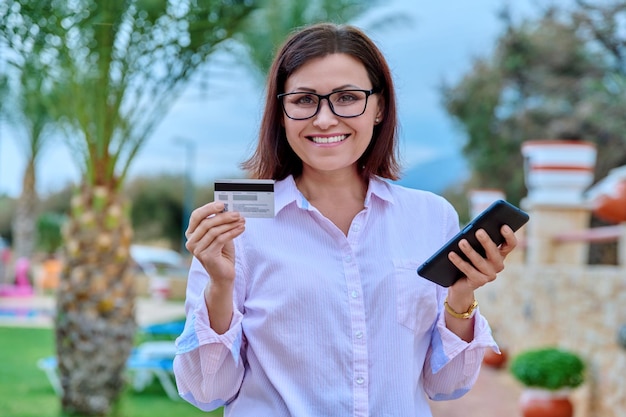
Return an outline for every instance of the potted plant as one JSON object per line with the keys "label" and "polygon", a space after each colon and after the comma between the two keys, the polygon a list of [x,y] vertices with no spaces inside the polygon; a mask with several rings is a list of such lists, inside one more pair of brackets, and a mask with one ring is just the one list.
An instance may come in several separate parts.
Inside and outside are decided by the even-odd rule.
{"label": "potted plant", "polygon": [[573,417],[573,405],[569,396],[571,389],[578,387],[585,381],[585,365],[582,359],[575,353],[564,349],[553,347],[544,347],[521,352],[511,360],[509,369],[513,376],[526,387],[520,399],[523,417]]}
{"label": "potted plant", "polygon": [[508,357],[508,353],[506,349],[500,346],[500,353],[495,352],[492,348],[486,348],[485,351],[482,363],[490,367],[498,369],[503,368],[506,364]]}
{"label": "potted plant", "polygon": [[499,369],[505,368],[509,359],[509,353],[508,349],[501,344],[498,340],[497,333],[497,329],[494,327],[492,327],[492,334],[498,343],[500,352],[499,353],[493,350],[491,347],[485,348],[485,350],[482,363],[487,366],[492,368]]}

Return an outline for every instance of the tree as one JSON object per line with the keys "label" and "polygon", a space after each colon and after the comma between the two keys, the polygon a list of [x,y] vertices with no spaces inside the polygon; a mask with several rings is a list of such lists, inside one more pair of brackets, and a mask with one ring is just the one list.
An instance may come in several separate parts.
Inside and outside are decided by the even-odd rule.
{"label": "tree", "polygon": [[58,366],[63,389],[62,410],[67,414],[106,415],[123,387],[123,372],[133,343],[136,327],[134,316],[134,283],[129,261],[129,252],[132,235],[128,204],[120,191],[131,163],[153,130],[192,76],[202,69],[208,57],[226,40],[232,37],[245,17],[257,6],[256,2],[232,0],[197,0],[181,1],[149,0],[106,1],[90,0],[41,2],[37,0],[6,0],[0,7],[0,33],[10,49],[15,50],[31,41],[33,34],[39,34],[45,42],[38,55],[49,67],[45,79],[63,92],[55,105],[83,174],[81,183],[72,199],[70,218],[64,233],[66,265],[57,295],[56,338]]}
{"label": "tree", "polygon": [[53,117],[50,111],[54,93],[42,74],[46,74],[47,66],[40,58],[40,54],[45,42],[42,32],[33,32],[28,35],[28,42],[16,42],[14,37],[0,37],[1,50],[5,50],[4,43],[9,47],[5,53],[11,58],[2,67],[0,76],[2,80],[0,88],[3,92],[3,104],[0,108],[3,118],[7,120],[17,134],[15,138],[17,144],[22,150],[26,158],[26,162],[22,180],[22,190],[18,199],[12,226],[14,257],[17,259],[23,257],[31,259],[35,248],[35,219],[37,215],[36,162],[51,137],[50,132],[53,123]]}
{"label": "tree", "polygon": [[155,241],[166,242],[170,248],[177,250],[180,246],[181,238],[181,229],[183,222],[182,218],[184,198],[180,176],[158,175],[160,176],[135,178],[126,185],[125,193],[132,201],[132,209],[131,218],[136,242],[151,242]]}
{"label": "tree", "polygon": [[531,139],[564,138],[589,140],[598,144],[599,151],[596,178],[601,178],[612,168],[626,162],[626,125],[623,118],[626,102],[626,74],[623,60],[625,39],[616,22],[622,21],[626,15],[625,2],[618,2],[613,6],[589,6],[580,1],[578,7],[571,11],[548,8],[536,21],[526,20],[516,24],[506,10],[501,15],[505,29],[492,56],[477,58],[471,70],[455,85],[443,85],[442,96],[446,109],[468,136],[463,150],[473,170],[473,185],[503,189],[511,200],[518,202],[525,193],[521,170],[510,170],[511,166],[522,166],[520,148],[523,141]]}
{"label": "tree", "polygon": [[63,225],[66,220],[66,216],[62,214],[51,212],[43,212],[38,218],[36,222],[37,240],[37,246],[45,253],[49,256],[54,255],[62,245],[63,240],[62,235],[62,229]]}
{"label": "tree", "polygon": [[26,163],[22,180],[22,186],[20,195],[18,199],[13,222],[13,238],[14,258],[18,259],[22,257],[32,259],[36,245],[36,238],[35,221],[38,214],[38,197],[36,187],[36,164],[46,145],[52,140],[53,116],[50,110],[54,101],[54,92],[48,90],[43,78],[39,75],[46,67],[38,62],[37,52],[32,51],[25,54],[26,61],[22,62],[18,95],[15,100],[19,104],[14,108],[17,119],[15,125],[16,131],[23,130],[24,141],[17,140],[26,156]]}
{"label": "tree", "polygon": [[599,145],[599,164],[596,170],[596,179],[602,179],[611,168],[626,164],[626,110],[626,31],[626,19],[626,0],[614,0],[598,6],[583,0],[577,0],[578,8],[572,12],[571,21],[572,26],[579,28],[588,46],[598,51],[599,58],[604,65],[605,71],[590,87],[586,103],[585,119],[581,131]]}
{"label": "tree", "polygon": [[259,78],[263,78],[269,69],[275,52],[289,33],[297,27],[322,21],[346,22],[357,16],[371,6],[374,1],[344,0],[340,1],[326,0],[298,1],[286,0],[265,0],[264,7],[255,10],[248,18],[248,23],[239,34],[235,37],[245,49],[244,53],[240,55],[251,67]]}

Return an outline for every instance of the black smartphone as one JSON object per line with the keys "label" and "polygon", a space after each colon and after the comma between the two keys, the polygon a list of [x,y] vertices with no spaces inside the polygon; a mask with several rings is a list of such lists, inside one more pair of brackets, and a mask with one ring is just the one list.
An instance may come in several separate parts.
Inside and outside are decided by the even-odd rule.
{"label": "black smartphone", "polygon": [[460,240],[466,239],[475,250],[485,257],[485,250],[475,236],[476,230],[484,229],[497,246],[506,241],[500,232],[501,227],[506,224],[515,232],[529,220],[529,215],[517,207],[503,200],[497,200],[481,213],[426,261],[418,267],[417,272],[420,276],[445,287],[449,287],[464,275],[448,258],[448,253],[453,251],[467,261],[469,261],[458,245]]}

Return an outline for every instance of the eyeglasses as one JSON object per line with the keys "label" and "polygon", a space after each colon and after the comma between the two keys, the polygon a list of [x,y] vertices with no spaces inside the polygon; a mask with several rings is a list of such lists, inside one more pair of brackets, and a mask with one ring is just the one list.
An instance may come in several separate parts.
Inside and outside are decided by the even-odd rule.
{"label": "eyeglasses", "polygon": [[368,97],[373,94],[377,93],[376,89],[365,90],[357,89],[352,89],[348,90],[341,90],[335,91],[326,95],[322,95],[310,92],[304,92],[284,93],[276,96],[281,102],[284,111],[287,117],[294,120],[305,120],[314,117],[319,111],[323,99],[326,99],[333,114],[343,118],[353,118],[362,115],[365,111],[367,105]]}

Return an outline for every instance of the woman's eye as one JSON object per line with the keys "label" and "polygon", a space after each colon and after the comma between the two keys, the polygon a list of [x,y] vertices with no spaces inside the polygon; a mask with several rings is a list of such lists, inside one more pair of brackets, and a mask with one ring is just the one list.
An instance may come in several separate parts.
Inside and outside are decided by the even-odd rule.
{"label": "woman's eye", "polygon": [[305,105],[313,104],[317,103],[313,96],[307,95],[303,95],[301,96],[297,96],[294,101],[296,104]]}
{"label": "woman's eye", "polygon": [[350,104],[361,99],[356,94],[352,93],[343,93],[339,95],[336,98],[335,102],[339,104]]}

